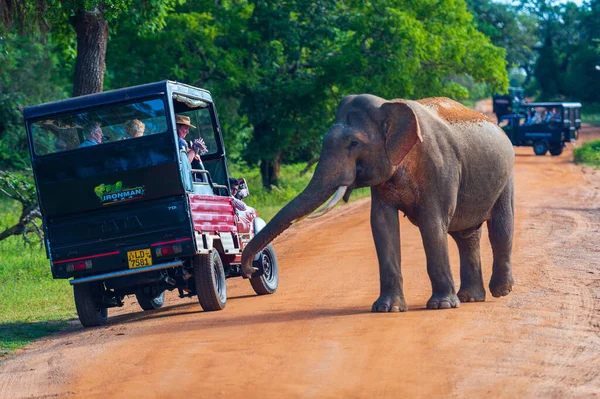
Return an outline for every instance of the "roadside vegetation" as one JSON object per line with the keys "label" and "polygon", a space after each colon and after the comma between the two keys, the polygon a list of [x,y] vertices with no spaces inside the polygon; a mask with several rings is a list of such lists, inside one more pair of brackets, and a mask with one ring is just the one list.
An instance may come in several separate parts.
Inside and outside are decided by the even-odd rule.
{"label": "roadside vegetation", "polygon": [[[44,250],[36,236],[32,234],[30,238],[32,243],[27,245],[21,237],[13,236],[0,241],[0,306],[0,358],[11,350],[22,346],[32,340],[57,330],[65,324],[65,320],[75,316],[73,303],[70,292],[70,286],[63,281],[53,280]],[[20,209],[19,204],[13,201],[5,200],[0,200],[0,231],[15,224],[18,220]]]}
{"label": "roadside vegetation", "polygon": [[582,106],[582,113],[581,117],[583,122],[592,125],[596,126],[600,126],[600,103],[584,103]]}
{"label": "roadside vegetation", "polygon": [[585,165],[597,167],[600,167],[600,140],[595,140],[586,143],[576,148],[574,148],[573,153],[575,162]]}

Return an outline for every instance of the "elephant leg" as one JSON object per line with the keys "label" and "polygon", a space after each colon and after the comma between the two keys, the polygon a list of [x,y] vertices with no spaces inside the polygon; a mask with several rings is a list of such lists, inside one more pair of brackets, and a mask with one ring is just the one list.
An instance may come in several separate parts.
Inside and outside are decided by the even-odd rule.
{"label": "elephant leg", "polygon": [[441,217],[431,217],[419,222],[419,226],[421,233],[427,260],[427,271],[432,284],[432,295],[427,304],[427,309],[440,309],[455,308],[459,307],[460,302],[456,294],[453,278],[451,272],[448,253],[447,238],[447,229],[438,221],[443,220]]}
{"label": "elephant leg", "polygon": [[374,303],[372,307],[372,312],[405,312],[407,308],[402,288],[402,278],[400,266],[401,257],[400,248],[399,218],[397,208],[382,200],[376,190],[372,190],[371,219],[371,227],[379,264],[380,278],[380,296]]}
{"label": "elephant leg", "polygon": [[511,261],[512,243],[514,228],[514,212],[513,181],[511,179],[503,191],[492,209],[490,218],[487,223],[493,254],[493,264],[492,275],[489,286],[491,294],[495,297],[506,296],[511,292],[514,284],[512,274]]}
{"label": "elephant leg", "polygon": [[481,302],[485,300],[486,294],[483,281],[480,254],[480,242],[482,230],[481,225],[477,228],[463,231],[450,233],[457,244],[460,257],[460,274],[461,284],[460,289],[457,295],[461,302]]}

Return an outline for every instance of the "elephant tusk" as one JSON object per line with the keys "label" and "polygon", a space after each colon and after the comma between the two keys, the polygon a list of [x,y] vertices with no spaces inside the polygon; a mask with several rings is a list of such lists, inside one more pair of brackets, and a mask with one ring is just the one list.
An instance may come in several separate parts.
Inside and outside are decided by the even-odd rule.
{"label": "elephant tusk", "polygon": [[334,208],[337,203],[341,200],[347,190],[348,186],[340,186],[332,198],[327,205],[320,210],[306,217],[312,219],[320,217],[324,215]]}

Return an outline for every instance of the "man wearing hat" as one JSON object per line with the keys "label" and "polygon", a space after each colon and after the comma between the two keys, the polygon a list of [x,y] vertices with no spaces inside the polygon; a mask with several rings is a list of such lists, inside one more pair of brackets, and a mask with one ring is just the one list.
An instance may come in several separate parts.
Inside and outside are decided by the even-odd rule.
{"label": "man wearing hat", "polygon": [[199,154],[207,152],[206,147],[202,138],[194,140],[190,149],[185,139],[186,136],[189,132],[190,127],[195,129],[197,127],[190,123],[190,119],[188,116],[178,115],[176,117],[176,122],[178,138],[178,145],[179,149],[187,152],[190,164],[194,159],[199,159]]}

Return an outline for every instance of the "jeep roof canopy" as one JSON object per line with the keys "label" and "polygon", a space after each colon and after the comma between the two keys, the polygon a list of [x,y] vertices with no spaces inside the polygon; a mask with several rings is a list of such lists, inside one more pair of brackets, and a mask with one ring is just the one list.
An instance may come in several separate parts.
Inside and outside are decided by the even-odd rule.
{"label": "jeep roof canopy", "polygon": [[522,102],[524,103],[520,103],[520,107],[539,107],[550,108],[554,107],[573,108],[580,108],[582,107],[581,103],[575,102],[538,102],[526,103]]}
{"label": "jeep roof canopy", "polygon": [[172,81],[164,81],[120,89],[86,95],[34,106],[24,107],[24,119],[35,119],[39,117],[60,113],[67,113],[93,106],[97,106],[106,103],[112,103],[124,100],[154,96],[158,94],[177,92],[212,103],[212,99],[211,95],[208,91]]}

